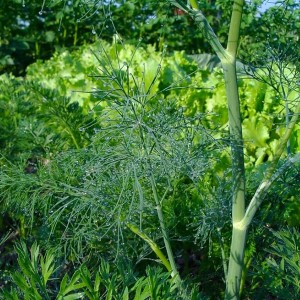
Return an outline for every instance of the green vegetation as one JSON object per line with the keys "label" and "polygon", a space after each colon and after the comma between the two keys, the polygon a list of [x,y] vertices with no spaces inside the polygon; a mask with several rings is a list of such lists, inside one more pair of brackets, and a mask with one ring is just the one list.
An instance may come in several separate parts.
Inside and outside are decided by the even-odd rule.
{"label": "green vegetation", "polygon": [[[13,19],[21,26],[28,26],[27,32],[16,27],[5,27],[1,49],[7,60],[1,61],[3,73],[0,77],[0,192],[0,299],[224,299],[296,299],[300,294],[299,273],[299,149],[299,25],[296,21],[300,10],[298,3],[284,2],[262,13],[258,13],[259,1],[248,2],[233,1],[140,1],[88,2],[65,2],[63,9],[60,1],[33,3],[14,1],[5,5],[19,9]],[[29,57],[27,62],[20,56],[14,58],[13,45],[17,40]],[[0,13],[3,23],[10,16]],[[98,18],[97,9],[106,12]],[[286,26],[281,25],[284,18],[289,20]],[[54,32],[58,29],[63,32],[63,37]],[[36,22],[42,26],[38,35]],[[272,24],[272,30],[266,32],[267,25]],[[15,30],[21,31],[12,39]]]}

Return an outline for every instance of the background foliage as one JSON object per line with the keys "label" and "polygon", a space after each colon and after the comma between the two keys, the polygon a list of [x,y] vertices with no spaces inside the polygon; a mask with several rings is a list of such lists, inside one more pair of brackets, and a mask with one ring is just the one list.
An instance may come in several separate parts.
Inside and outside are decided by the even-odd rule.
{"label": "background foliage", "polygon": [[[75,49],[80,45],[92,43],[98,36],[111,43],[116,35],[120,38],[134,45],[141,43],[144,47],[150,44],[155,45],[157,50],[162,50],[164,45],[168,45],[168,51],[183,50],[190,54],[197,53],[211,53],[212,50],[200,31],[195,31],[192,20],[181,11],[172,7],[164,2],[151,1],[95,1],[91,0],[87,1],[38,1],[15,0],[3,2],[0,13],[0,19],[2,31],[0,39],[0,72],[12,73],[16,75],[24,75],[27,66],[38,59],[48,59],[57,51],[68,49]],[[299,29],[299,6],[293,1],[287,2],[277,8],[267,10],[262,12],[259,8],[263,1],[257,0],[246,3],[245,11],[242,26],[242,37],[240,47],[240,56],[248,62],[250,57],[255,61],[264,61],[257,49],[263,49],[265,45],[273,47],[279,44],[284,47],[291,41],[299,45],[298,33]],[[201,8],[207,17],[213,28],[220,38],[221,42],[225,43],[230,19],[231,1],[207,0],[201,2]],[[281,26],[282,20],[286,20],[287,26]],[[269,29],[270,23],[273,29],[271,35]],[[257,27],[262,29],[257,31]]]}
{"label": "background foliage", "polygon": [[[12,1],[5,3],[0,16],[3,27],[1,41],[0,114],[0,209],[0,267],[3,271],[0,280],[3,300],[24,297],[60,298],[62,294],[77,298],[95,299],[100,295],[109,299],[174,299],[174,294],[183,299],[219,299],[223,292],[222,252],[228,252],[230,233],[230,162],[226,103],[222,72],[217,64],[211,64],[210,49],[187,16],[162,3],[154,1],[122,1],[87,3],[53,1],[48,3]],[[254,1],[246,7],[239,57],[249,66],[242,65],[239,80],[249,195],[250,199],[260,181],[286,124],[286,102],[291,112],[299,97],[298,86],[284,83],[276,87],[270,80],[270,73],[276,80],[280,66],[289,70],[285,79],[297,83],[299,44],[299,7],[293,2],[258,13],[259,1]],[[268,194],[254,226],[249,229],[249,243],[246,256],[248,272],[244,297],[296,297],[299,292],[299,259],[295,252],[298,246],[299,212],[299,166],[295,165],[280,177]],[[151,177],[164,210],[165,222],[180,274],[186,283],[179,289],[166,270],[157,268],[159,261],[148,244],[130,230],[128,225],[135,225],[165,252]],[[226,39],[231,1],[201,1],[202,8],[223,43]],[[291,139],[290,155],[299,151],[298,126]],[[282,16],[288,19],[287,26],[282,26]],[[37,288],[33,283],[45,278]],[[287,99],[281,96],[288,87]],[[277,30],[269,32],[269,24]],[[190,54],[203,53],[201,58]],[[274,51],[261,52],[266,47]]]}

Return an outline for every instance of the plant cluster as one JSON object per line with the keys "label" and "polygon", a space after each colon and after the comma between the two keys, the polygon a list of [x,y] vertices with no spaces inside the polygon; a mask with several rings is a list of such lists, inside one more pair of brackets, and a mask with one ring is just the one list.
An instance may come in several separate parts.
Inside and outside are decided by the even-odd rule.
{"label": "plant cluster", "polygon": [[[162,52],[156,52],[154,46],[141,47],[141,40],[134,45],[125,44],[118,34],[110,45],[102,40],[74,51],[57,52],[49,61],[38,61],[28,67],[26,77],[20,78],[5,74],[0,77],[1,94],[0,99],[0,192],[0,267],[3,272],[0,277],[0,299],[194,299],[227,299],[276,297],[280,299],[295,298],[299,295],[299,198],[299,143],[298,138],[299,92],[297,51],[270,46],[265,63],[253,58],[248,65],[236,60],[239,33],[235,29],[241,27],[241,9],[244,1],[236,0],[233,8],[228,47],[224,48],[223,34],[218,39],[203,13],[205,6],[194,1],[165,1],[203,30],[201,34],[211,44],[217,55],[191,56],[182,51],[170,54],[165,46]],[[126,5],[128,14],[139,4],[129,2],[114,9],[121,11]],[[240,54],[245,54],[241,41]],[[296,33],[288,29],[294,39]]]}

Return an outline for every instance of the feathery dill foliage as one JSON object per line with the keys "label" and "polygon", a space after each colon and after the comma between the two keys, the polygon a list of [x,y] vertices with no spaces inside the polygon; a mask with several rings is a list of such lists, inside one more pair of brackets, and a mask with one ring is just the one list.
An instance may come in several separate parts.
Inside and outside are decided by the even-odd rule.
{"label": "feathery dill foliage", "polygon": [[[14,166],[3,169],[0,184],[2,198],[8,213],[23,220],[24,231],[34,231],[40,239],[49,244],[61,241],[67,254],[80,259],[84,256],[105,251],[114,255],[129,249],[132,255],[140,255],[139,251],[143,251],[142,246],[130,248],[130,244],[125,242],[134,239],[125,224],[135,224],[152,238],[160,240],[162,236],[157,211],[158,200],[166,219],[166,225],[174,214],[171,205],[165,205],[180,189],[179,178],[188,177],[197,191],[200,178],[213,162],[213,153],[220,147],[201,124],[201,116],[193,117],[186,117],[183,110],[177,107],[174,99],[164,99],[155,82],[160,75],[160,63],[153,78],[149,78],[145,67],[141,62],[142,78],[135,77],[132,72],[131,61],[110,60],[110,55],[118,56],[120,45],[116,44],[115,53],[107,53],[103,47],[96,53],[99,63],[99,74],[93,74],[99,81],[101,88],[94,91],[95,96],[99,101],[94,108],[95,119],[93,123],[95,133],[88,147],[65,151],[54,156],[48,164],[40,166],[37,174],[24,174],[24,170]],[[89,130],[88,124],[82,131]],[[201,205],[197,199],[196,207]]]}

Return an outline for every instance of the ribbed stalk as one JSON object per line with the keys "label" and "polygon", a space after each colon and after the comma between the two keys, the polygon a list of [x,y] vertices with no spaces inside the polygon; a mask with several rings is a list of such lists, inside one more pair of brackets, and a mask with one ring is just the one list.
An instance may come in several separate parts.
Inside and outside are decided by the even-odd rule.
{"label": "ribbed stalk", "polygon": [[228,109],[232,163],[232,181],[233,185],[232,206],[232,221],[233,227],[227,278],[226,279],[226,284],[225,299],[239,299],[239,294],[240,290],[246,242],[247,228],[239,228],[234,225],[243,219],[245,212],[245,172],[244,165],[243,142],[242,127],[238,89],[236,71],[236,56],[238,45],[240,26],[242,13],[242,9],[244,2],[243,0],[234,1],[227,45],[227,50],[230,58],[222,61],[224,72]]}

